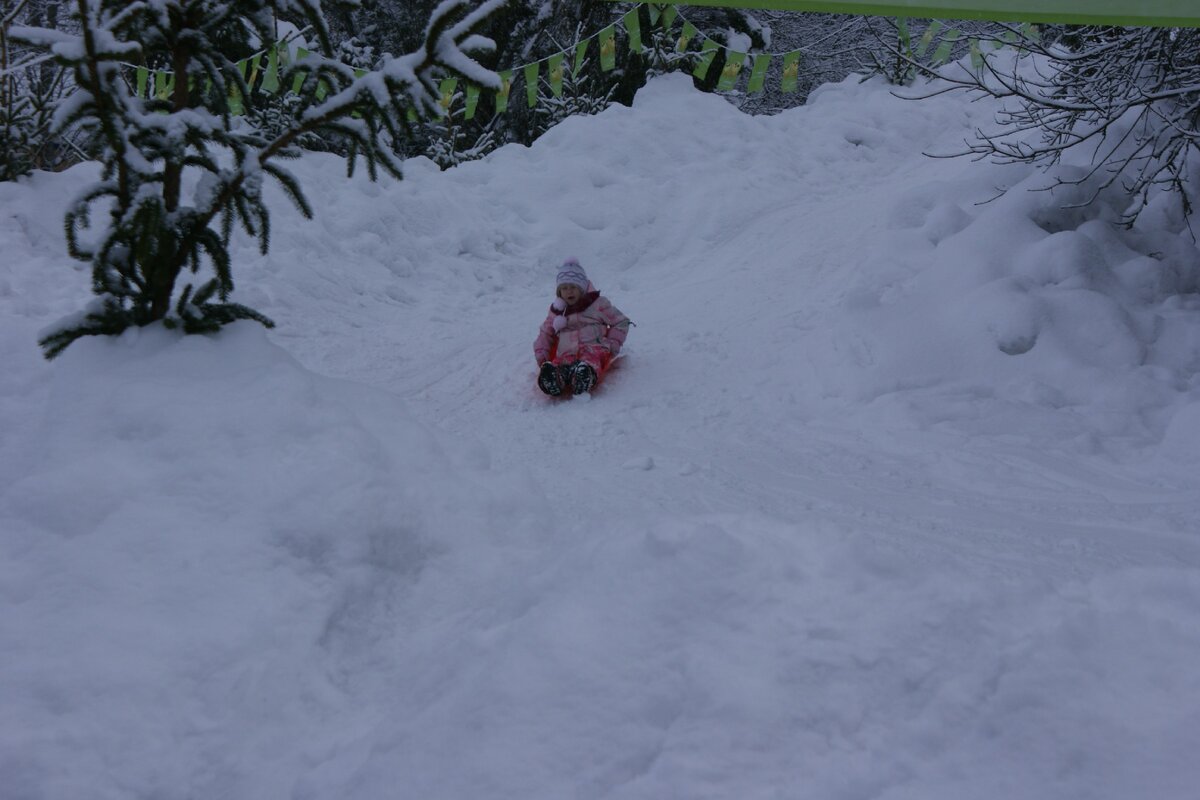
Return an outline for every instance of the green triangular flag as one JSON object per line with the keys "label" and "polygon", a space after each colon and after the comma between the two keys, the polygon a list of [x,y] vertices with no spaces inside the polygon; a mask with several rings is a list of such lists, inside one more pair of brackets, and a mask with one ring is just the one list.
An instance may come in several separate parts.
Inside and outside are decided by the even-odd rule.
{"label": "green triangular flag", "polygon": [[696,27],[689,21],[685,21],[681,35],[677,42],[676,52],[682,53],[687,50],[691,40],[698,32]]}
{"label": "green triangular flag", "polygon": [[908,20],[904,17],[898,17],[897,22],[898,41],[901,53],[907,56],[911,56],[911,37],[908,25]]}
{"label": "green triangular flag", "polygon": [[942,27],[942,23],[937,20],[932,20],[919,41],[915,53],[918,58],[922,58]]}
{"label": "green triangular flag", "polygon": [[[306,76],[303,72],[297,72],[293,80],[292,93],[299,93],[302,84]],[[309,51],[303,48],[296,48],[296,62],[300,62],[309,55]]]}
{"label": "green triangular flag", "polygon": [[261,54],[257,54],[252,57],[250,64],[250,70],[249,77],[247,81],[249,87],[252,93],[254,90],[254,86],[260,69],[261,61]]}
{"label": "green triangular flag", "polygon": [[457,86],[458,78],[448,77],[441,81],[439,87],[439,97],[438,104],[441,109],[443,114],[448,114],[453,101],[454,94]]}
{"label": "green triangular flag", "polygon": [[747,88],[747,93],[755,93],[763,91],[766,75],[771,58],[771,54],[767,53],[765,54],[759,54],[755,56],[751,74]]}
{"label": "green triangular flag", "polygon": [[932,57],[932,64],[936,66],[947,62],[951,56],[953,47],[959,38],[958,32],[952,30],[945,36]]}
{"label": "green triangular flag", "polygon": [[677,16],[677,8],[673,5],[668,5],[663,12],[661,16],[661,28],[665,31],[671,28]]}
{"label": "green triangular flag", "polygon": [[418,122],[419,120],[416,110],[412,107],[409,107],[406,112],[406,119],[409,124],[413,124]]}
{"label": "green triangular flag", "polygon": [[718,43],[710,39],[706,39],[701,48],[701,56],[699,62],[693,72],[694,77],[704,80],[712,63],[715,58],[716,52],[719,47]]}
{"label": "green triangular flag", "polygon": [[978,39],[972,38],[969,42],[970,56],[972,67],[977,73],[983,70],[984,64],[984,60]]}
{"label": "green triangular flag", "polygon": [[[237,83],[231,80],[228,84],[228,104],[231,114],[235,116],[241,116],[244,111],[242,94]],[[241,61],[235,65],[239,74],[244,77],[246,65],[246,61]]]}
{"label": "green triangular flag", "polygon": [[651,26],[656,25],[662,12],[662,8],[656,4],[651,3],[648,7],[648,13]]}
{"label": "green triangular flag", "polygon": [[466,90],[464,118],[470,120],[474,117],[480,94],[480,87],[473,84],[468,84]]}
{"label": "green triangular flag", "polygon": [[501,86],[496,95],[496,114],[503,113],[507,110],[508,104],[508,100],[511,89],[512,73],[511,69],[498,73],[501,80]]}
{"label": "green triangular flag", "polygon": [[746,53],[726,51],[726,61],[718,81],[717,90],[722,91],[727,91],[732,90],[740,74],[741,68],[746,58]]}
{"label": "green triangular flag", "polygon": [[136,96],[140,98],[145,98],[149,74],[147,67],[138,67],[136,73]]}
{"label": "green triangular flag", "polygon": [[799,60],[801,55],[801,51],[794,51],[784,55],[781,84],[781,91],[785,93],[795,93],[798,89]]}
{"label": "green triangular flag", "polygon": [[168,76],[171,74],[161,71],[156,73],[155,78],[154,93],[154,97],[161,100],[166,100],[169,95],[169,91]]}
{"label": "green triangular flag", "polygon": [[615,34],[615,26],[610,25],[599,32],[600,48],[601,69],[605,71],[609,71],[615,68],[615,53],[616,49]]}
{"label": "green triangular flag", "polygon": [[524,74],[526,83],[527,99],[528,106],[532,108],[536,105],[538,94],[538,78],[540,67],[540,62],[534,62],[524,66]]}
{"label": "green triangular flag", "polygon": [[629,48],[632,53],[642,53],[642,46],[640,28],[639,6],[628,12],[623,17],[629,41]]}
{"label": "green triangular flag", "polygon": [[577,77],[582,67],[590,41],[585,39],[576,45],[573,71],[572,73],[573,77]]}
{"label": "green triangular flag", "polygon": [[563,65],[564,53],[558,53],[549,57],[548,62],[549,83],[554,97],[561,97],[563,89]]}
{"label": "green triangular flag", "polygon": [[261,89],[266,92],[273,94],[279,90],[278,70],[279,64],[279,60],[278,45],[274,45],[269,52],[267,70],[261,85]]}

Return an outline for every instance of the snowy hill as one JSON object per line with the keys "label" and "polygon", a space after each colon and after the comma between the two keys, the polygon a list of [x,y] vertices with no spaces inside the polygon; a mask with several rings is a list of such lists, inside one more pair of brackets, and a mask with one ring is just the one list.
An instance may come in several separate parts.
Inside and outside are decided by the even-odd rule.
{"label": "snowy hill", "polygon": [[[6,368],[0,398],[0,797],[10,798],[1014,798],[1192,798],[1200,776],[1200,360],[1200,253],[1166,203],[1155,204],[1132,231],[1115,228],[1115,198],[1081,210],[1029,168],[923,157],[952,151],[996,109],[955,96],[906,102],[875,81],[822,87],[805,106],[771,118],[748,117],[672,75],[648,85],[634,106],[566,121],[529,148],[512,146],[443,174],[422,158],[409,162],[404,182],[346,180],[341,161],[313,154],[295,165],[318,216],[306,223],[278,198],[268,257],[248,241],[235,247],[236,298],[276,319],[273,332],[242,323],[211,339],[143,329],[114,341],[82,340],[51,365],[39,360],[36,331],[87,300],[87,277],[62,256],[61,205],[95,174],[90,166],[0,187],[0,343]],[[599,288],[636,322],[620,365],[592,397],[552,403],[536,392],[531,345],[563,257],[578,256]]]}

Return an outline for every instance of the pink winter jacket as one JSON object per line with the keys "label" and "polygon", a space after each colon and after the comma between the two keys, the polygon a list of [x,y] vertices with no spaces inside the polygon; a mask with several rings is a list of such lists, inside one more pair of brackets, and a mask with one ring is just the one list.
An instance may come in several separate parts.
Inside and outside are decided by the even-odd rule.
{"label": "pink winter jacket", "polygon": [[600,345],[616,357],[627,336],[630,320],[596,291],[588,293],[576,306],[583,306],[577,310],[570,308],[560,309],[563,305],[561,300],[556,300],[540,328],[539,334],[534,344],[535,356],[540,363],[552,358],[570,357],[579,353],[580,349],[589,345]]}

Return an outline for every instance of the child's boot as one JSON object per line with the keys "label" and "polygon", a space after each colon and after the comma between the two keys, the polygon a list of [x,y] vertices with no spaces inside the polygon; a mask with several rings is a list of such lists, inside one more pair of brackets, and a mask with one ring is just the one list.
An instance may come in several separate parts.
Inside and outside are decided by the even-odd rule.
{"label": "child's boot", "polygon": [[574,394],[581,394],[589,392],[595,384],[597,376],[595,370],[588,364],[582,361],[572,365],[570,379],[571,389]]}
{"label": "child's boot", "polygon": [[538,379],[538,386],[544,393],[550,396],[558,396],[562,394],[565,384],[563,376],[558,367],[550,362],[545,362],[541,367]]}

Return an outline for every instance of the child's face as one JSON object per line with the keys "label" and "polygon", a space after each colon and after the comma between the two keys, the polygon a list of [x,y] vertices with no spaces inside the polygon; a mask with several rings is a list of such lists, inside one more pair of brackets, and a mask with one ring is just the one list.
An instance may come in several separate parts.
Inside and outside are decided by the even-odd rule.
{"label": "child's face", "polygon": [[573,284],[561,284],[557,290],[558,296],[570,306],[580,300],[583,294],[583,290],[579,287]]}

